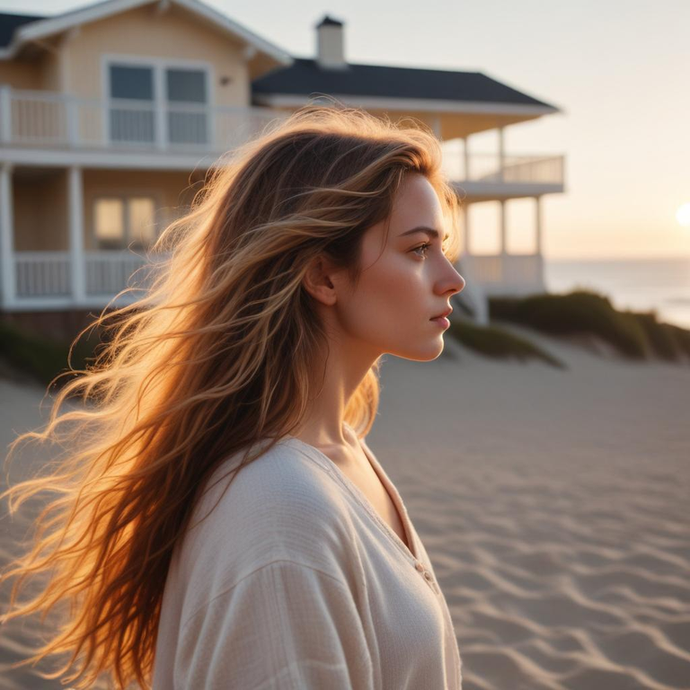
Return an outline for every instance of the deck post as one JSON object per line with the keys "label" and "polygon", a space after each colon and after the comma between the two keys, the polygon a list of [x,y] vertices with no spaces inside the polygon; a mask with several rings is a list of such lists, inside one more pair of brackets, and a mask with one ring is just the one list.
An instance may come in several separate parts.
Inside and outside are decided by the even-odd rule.
{"label": "deck post", "polygon": [[542,289],[546,290],[544,275],[544,268],[542,250],[542,219],[541,196],[535,196],[535,254],[537,255],[538,269],[538,279]]}
{"label": "deck post", "polygon": [[12,172],[13,166],[9,163],[2,163],[0,167],[0,274],[2,307],[4,311],[13,307],[16,299],[14,242],[13,215]]}
{"label": "deck post", "polygon": [[12,123],[11,90],[9,86],[0,84],[0,143],[10,144],[12,137]]}
{"label": "deck post", "polygon": [[72,285],[72,294],[75,304],[84,305],[86,296],[84,238],[83,225],[83,181],[82,168],[78,166],[70,166],[68,170],[68,203],[69,225],[70,256]]}
{"label": "deck post", "polygon": [[463,144],[464,166],[464,176],[465,180],[470,181],[470,160],[468,142],[468,136],[463,139]]}

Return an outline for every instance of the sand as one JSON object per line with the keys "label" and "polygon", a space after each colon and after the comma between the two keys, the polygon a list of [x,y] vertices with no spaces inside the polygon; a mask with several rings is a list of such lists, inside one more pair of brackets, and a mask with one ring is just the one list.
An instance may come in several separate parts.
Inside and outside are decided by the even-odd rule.
{"label": "sand", "polygon": [[[464,690],[669,690],[690,687],[690,367],[661,363],[638,364],[530,332],[530,337],[568,365],[561,371],[541,362],[496,361],[480,357],[446,339],[445,354],[430,364],[387,357],[382,369],[380,413],[367,441],[398,487],[430,555],[451,610],[463,663]],[[39,625],[12,621],[0,630],[0,676],[3,688],[61,688],[59,681],[42,681],[28,669],[9,671],[1,665],[19,658],[26,645],[37,644]],[[37,408],[43,389],[0,380],[0,442],[5,448],[15,434],[41,422]],[[12,548],[10,535],[23,535],[27,525],[2,519],[0,557],[4,564]],[[28,472],[36,459],[21,465]]]}

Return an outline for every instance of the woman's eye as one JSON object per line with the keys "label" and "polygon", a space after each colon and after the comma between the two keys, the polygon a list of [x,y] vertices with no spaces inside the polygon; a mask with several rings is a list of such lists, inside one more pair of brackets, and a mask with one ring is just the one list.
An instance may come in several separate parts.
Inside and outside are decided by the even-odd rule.
{"label": "woman's eye", "polygon": [[426,257],[426,253],[429,248],[430,248],[431,244],[430,243],[426,243],[414,249],[411,251],[417,252],[420,250],[424,250],[424,253],[420,255]]}

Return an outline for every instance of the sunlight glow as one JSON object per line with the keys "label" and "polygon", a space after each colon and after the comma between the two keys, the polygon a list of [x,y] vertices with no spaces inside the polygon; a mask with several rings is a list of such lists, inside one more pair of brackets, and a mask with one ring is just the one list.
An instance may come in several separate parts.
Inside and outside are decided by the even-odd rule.
{"label": "sunlight glow", "polygon": [[690,203],[685,203],[679,207],[676,213],[676,218],[678,222],[681,226],[690,227]]}

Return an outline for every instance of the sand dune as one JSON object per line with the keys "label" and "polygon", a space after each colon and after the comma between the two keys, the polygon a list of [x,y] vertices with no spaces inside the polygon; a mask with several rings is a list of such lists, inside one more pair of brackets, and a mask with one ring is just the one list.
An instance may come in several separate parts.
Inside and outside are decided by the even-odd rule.
{"label": "sand dune", "polygon": [[[379,417],[367,441],[399,489],[431,557],[452,613],[462,658],[464,690],[681,690],[690,686],[690,367],[659,363],[629,364],[605,352],[595,354],[575,345],[530,333],[530,337],[566,363],[568,370],[555,369],[543,363],[501,363],[478,356],[448,341],[445,354],[433,363],[411,362],[389,357],[382,368],[382,398]],[[0,380],[0,406],[4,419],[0,433],[3,448],[14,437],[10,429],[23,430],[41,422],[36,407],[44,391]],[[0,663],[18,659],[25,644],[36,644],[38,627],[9,622],[0,632]],[[59,681],[43,682],[26,670],[0,669],[4,688],[61,688]],[[23,534],[22,526],[3,519],[0,558],[8,558],[11,534]]]}

